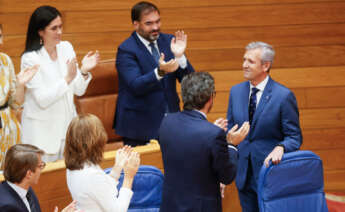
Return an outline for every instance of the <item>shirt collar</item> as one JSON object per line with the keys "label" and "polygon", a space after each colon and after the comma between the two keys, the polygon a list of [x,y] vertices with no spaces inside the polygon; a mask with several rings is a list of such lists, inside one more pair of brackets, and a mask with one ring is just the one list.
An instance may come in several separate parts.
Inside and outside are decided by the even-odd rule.
{"label": "shirt collar", "polygon": [[198,112],[206,118],[204,119],[207,119],[207,115],[203,112],[195,109],[193,110]]}
{"label": "shirt collar", "polygon": [[[151,43],[151,42],[142,37],[139,33],[136,32],[136,34],[141,42],[148,48],[150,48],[149,44]],[[152,42],[156,45],[154,46],[157,46],[157,40],[156,40]]]}
{"label": "shirt collar", "polygon": [[253,86],[250,82],[250,91],[253,87],[257,87],[255,88],[259,89],[259,91],[263,91],[268,82],[269,76],[266,76],[266,78],[256,86]]}
{"label": "shirt collar", "polygon": [[24,198],[26,198],[26,195],[27,193],[29,191],[8,181],[7,182],[11,188],[15,190],[19,196],[23,199]]}

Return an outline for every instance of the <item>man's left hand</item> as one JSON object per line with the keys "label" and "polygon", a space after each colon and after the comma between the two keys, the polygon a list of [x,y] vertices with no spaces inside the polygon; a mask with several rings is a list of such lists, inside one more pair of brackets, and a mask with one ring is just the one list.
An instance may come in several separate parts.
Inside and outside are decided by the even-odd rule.
{"label": "man's left hand", "polygon": [[183,55],[187,45],[187,35],[183,32],[185,31],[177,31],[176,33],[175,31],[175,36],[171,41],[171,49],[175,57],[175,58],[179,58]]}
{"label": "man's left hand", "polygon": [[272,160],[272,163],[276,165],[280,163],[281,160],[284,153],[284,147],[280,146],[276,146],[273,150],[266,158],[264,161],[265,166],[268,167],[269,165],[269,161]]}

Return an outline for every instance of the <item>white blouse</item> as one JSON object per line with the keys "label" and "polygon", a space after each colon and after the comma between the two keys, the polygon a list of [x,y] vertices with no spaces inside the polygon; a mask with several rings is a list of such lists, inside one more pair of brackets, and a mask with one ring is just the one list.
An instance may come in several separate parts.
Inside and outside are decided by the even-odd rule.
{"label": "white blouse", "polygon": [[73,200],[76,200],[78,209],[82,210],[85,212],[125,212],[128,210],[129,204],[133,194],[132,190],[125,188],[121,188],[119,194],[116,186],[119,182],[107,174],[97,165],[93,165],[85,164],[83,169],[79,170],[71,170],[67,169],[66,173],[67,181],[68,188],[72,196]]}

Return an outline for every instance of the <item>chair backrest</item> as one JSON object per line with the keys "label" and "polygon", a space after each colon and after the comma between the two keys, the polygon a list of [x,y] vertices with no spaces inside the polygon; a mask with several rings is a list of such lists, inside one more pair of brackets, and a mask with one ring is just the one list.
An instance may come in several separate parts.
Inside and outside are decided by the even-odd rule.
{"label": "chair backrest", "polygon": [[260,212],[304,212],[308,211],[319,212],[324,212],[328,211],[323,189],[324,189],[323,169],[322,162],[319,156],[310,151],[298,151],[284,154],[281,162],[277,166],[270,163],[269,167],[262,166],[259,176],[258,187],[258,197]]}
{"label": "chair backrest", "polygon": [[[159,212],[160,204],[161,204],[162,190],[163,182],[164,178],[163,174],[160,169],[153,166],[145,165],[141,165],[134,179],[133,184],[132,191],[133,189],[133,195],[129,207],[128,212]],[[124,174],[122,172],[119,180],[118,189],[122,186]],[[112,170],[109,168],[104,171],[108,173]]]}

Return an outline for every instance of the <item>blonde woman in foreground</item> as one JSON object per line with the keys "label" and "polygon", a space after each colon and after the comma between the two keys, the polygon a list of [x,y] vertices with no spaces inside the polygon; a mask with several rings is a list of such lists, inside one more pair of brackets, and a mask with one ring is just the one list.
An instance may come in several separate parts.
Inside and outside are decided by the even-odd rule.
{"label": "blonde woman in foreground", "polygon": [[[107,135],[101,122],[97,117],[91,114],[76,116],[71,122],[67,131],[65,149],[64,154],[67,171],[67,181],[68,187],[73,199],[77,201],[77,207],[85,212],[126,212],[133,194],[132,187],[133,180],[140,164],[140,157],[138,153],[133,151],[128,145],[117,151],[116,156],[115,163],[110,174],[106,174],[100,166],[100,164],[103,158],[104,148],[107,141]],[[119,193],[117,189],[118,179],[123,168],[124,172],[124,180]]]}

